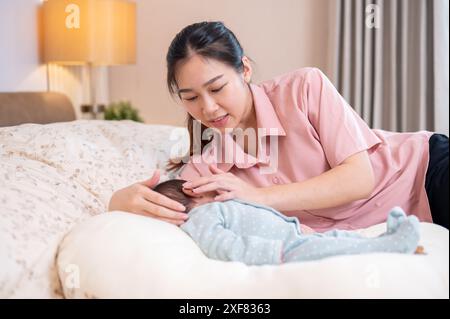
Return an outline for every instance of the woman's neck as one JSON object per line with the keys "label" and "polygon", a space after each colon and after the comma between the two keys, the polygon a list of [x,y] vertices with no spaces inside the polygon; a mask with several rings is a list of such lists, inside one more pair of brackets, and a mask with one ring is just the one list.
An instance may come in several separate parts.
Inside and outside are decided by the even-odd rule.
{"label": "woman's neck", "polygon": [[250,88],[250,84],[246,84],[247,86],[247,98],[245,110],[240,123],[237,127],[242,129],[245,130],[249,128],[251,128],[255,130],[256,133],[257,129],[257,125],[256,112],[255,110],[253,96]]}
{"label": "woman's neck", "polygon": [[[250,135],[254,133],[256,138],[254,148],[250,148],[249,144],[253,139],[249,139],[247,134],[244,135],[244,139],[238,139],[242,143],[238,144],[244,149],[245,153],[249,153],[249,149],[253,149],[250,155],[255,156],[256,158],[257,151],[257,147],[258,143],[257,142],[258,138],[257,134],[258,130],[257,125],[256,111],[255,110],[253,96],[249,84],[247,84],[247,92],[248,92],[247,96],[246,109],[243,115],[241,123],[236,127],[244,130],[251,129]],[[233,137],[236,143],[235,136]]]}

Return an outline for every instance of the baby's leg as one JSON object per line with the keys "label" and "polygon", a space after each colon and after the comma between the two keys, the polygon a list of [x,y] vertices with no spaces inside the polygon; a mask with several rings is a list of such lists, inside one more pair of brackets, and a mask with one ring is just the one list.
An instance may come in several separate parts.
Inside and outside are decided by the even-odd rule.
{"label": "baby's leg", "polygon": [[378,237],[372,238],[367,238],[355,233],[340,231],[333,231],[321,234],[308,235],[299,240],[297,245],[291,245],[285,252],[283,260],[285,262],[314,260],[337,255],[344,255],[377,252],[406,253],[413,253],[416,249],[419,239],[419,220],[414,216],[410,216],[399,224],[394,232],[390,234],[384,234]]}
{"label": "baby's leg", "polygon": [[[396,232],[401,224],[406,221],[408,217],[405,213],[401,208],[397,206],[392,209],[389,214],[386,223],[386,232],[378,236],[384,236]],[[328,236],[341,237],[363,238],[367,238],[353,231],[336,230],[332,230],[322,233]]]}

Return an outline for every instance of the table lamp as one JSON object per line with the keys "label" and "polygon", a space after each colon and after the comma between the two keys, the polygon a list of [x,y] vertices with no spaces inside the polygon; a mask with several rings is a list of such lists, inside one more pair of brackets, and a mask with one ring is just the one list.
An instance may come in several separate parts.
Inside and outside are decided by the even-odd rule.
{"label": "table lamp", "polygon": [[136,60],[136,4],[130,1],[122,0],[48,0],[43,2],[42,9],[43,51],[43,59],[45,63],[52,63],[66,65],[84,65],[88,67],[90,94],[90,105],[94,116],[97,109],[95,91],[95,84],[93,78],[93,68],[98,65],[109,66],[114,65],[133,64]]}

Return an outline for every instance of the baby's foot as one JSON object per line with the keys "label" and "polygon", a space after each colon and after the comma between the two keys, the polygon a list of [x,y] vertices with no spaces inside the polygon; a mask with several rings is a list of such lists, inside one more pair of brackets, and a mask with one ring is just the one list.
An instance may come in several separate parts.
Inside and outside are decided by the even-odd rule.
{"label": "baby's foot", "polygon": [[407,218],[407,216],[400,206],[395,206],[390,212],[387,219],[387,229],[386,234],[391,234],[396,232],[398,228]]}
{"label": "baby's foot", "polygon": [[389,235],[389,238],[392,242],[395,248],[395,251],[405,253],[415,253],[420,237],[420,225],[419,221],[416,216],[411,215],[399,225],[398,225],[397,229],[393,234]]}

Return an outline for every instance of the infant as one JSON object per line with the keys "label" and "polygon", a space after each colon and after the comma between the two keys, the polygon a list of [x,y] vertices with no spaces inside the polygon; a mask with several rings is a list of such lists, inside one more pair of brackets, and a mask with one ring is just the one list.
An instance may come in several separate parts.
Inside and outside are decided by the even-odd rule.
{"label": "infant", "polygon": [[158,184],[154,190],[184,205],[190,218],[179,227],[189,235],[209,258],[227,261],[240,261],[249,265],[278,264],[289,262],[316,260],[331,256],[381,252],[413,254],[415,252],[421,252],[422,247],[418,246],[419,238],[419,220],[414,216],[406,216],[405,212],[399,207],[394,207],[388,214],[386,232],[376,237],[368,238],[351,231],[333,230],[322,233],[307,233],[302,230],[300,222],[297,217],[288,217],[272,208],[265,206],[240,200],[230,200],[222,202],[214,201],[215,192],[196,194],[181,187],[187,181],[178,179],[173,179]]}

